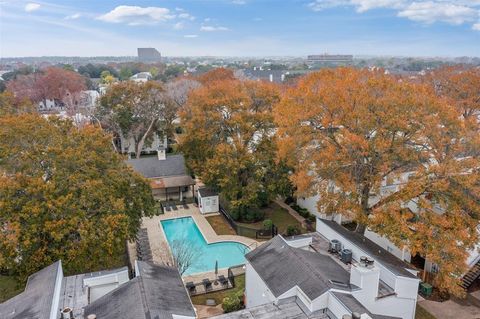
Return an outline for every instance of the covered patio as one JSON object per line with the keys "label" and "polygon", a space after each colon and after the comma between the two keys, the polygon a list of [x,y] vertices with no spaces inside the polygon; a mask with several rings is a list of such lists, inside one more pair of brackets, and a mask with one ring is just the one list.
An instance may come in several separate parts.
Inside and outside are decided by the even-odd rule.
{"label": "covered patio", "polygon": [[186,175],[180,176],[174,176],[151,179],[150,185],[151,185],[153,195],[156,200],[161,201],[183,201],[187,199],[194,199],[194,188],[195,182],[190,176]]}

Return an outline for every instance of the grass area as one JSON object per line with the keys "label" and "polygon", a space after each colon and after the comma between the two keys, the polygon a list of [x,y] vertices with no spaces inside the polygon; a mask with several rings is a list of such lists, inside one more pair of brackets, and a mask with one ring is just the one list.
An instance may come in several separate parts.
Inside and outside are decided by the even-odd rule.
{"label": "grass area", "polygon": [[220,215],[216,215],[214,216],[210,216],[206,217],[207,220],[210,224],[218,236],[219,235],[236,235],[236,233],[235,232],[224,218],[224,217]]}
{"label": "grass area", "polygon": [[[300,229],[301,233],[305,231],[302,227],[301,223],[291,215],[289,214],[287,210],[273,202],[269,204],[269,206],[261,209],[265,214],[264,220],[271,219],[274,224],[278,227],[279,234],[283,234],[286,233],[287,227],[291,225],[296,226]],[[242,224],[248,227],[258,229],[263,229],[263,221],[253,223],[248,223]]]}
{"label": "grass area", "polygon": [[11,298],[20,293],[24,290],[24,286],[17,281],[14,277],[10,276],[8,276],[0,275],[0,303],[4,302],[6,300]]}
{"label": "grass area", "polygon": [[416,311],[415,319],[436,319],[436,317],[431,314],[426,310],[424,308],[417,304]]}
{"label": "grass area", "polygon": [[198,305],[205,305],[207,299],[214,299],[217,304],[221,304],[224,298],[238,292],[245,290],[245,275],[240,275],[235,278],[236,287],[234,288],[221,291],[191,297],[192,303]]}

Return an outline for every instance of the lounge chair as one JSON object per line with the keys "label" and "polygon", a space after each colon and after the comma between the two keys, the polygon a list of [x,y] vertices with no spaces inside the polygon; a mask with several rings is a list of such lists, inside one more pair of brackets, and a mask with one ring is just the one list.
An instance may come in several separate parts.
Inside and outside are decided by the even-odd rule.
{"label": "lounge chair", "polygon": [[186,287],[189,292],[189,293],[193,293],[196,292],[196,287],[194,283],[192,282],[187,282],[186,285]]}
{"label": "lounge chair", "polygon": [[202,282],[204,286],[206,291],[208,291],[212,290],[212,284],[210,280],[208,279],[203,279]]}
{"label": "lounge chair", "polygon": [[171,208],[175,211],[179,210],[178,209],[176,205],[174,204],[176,203],[172,203],[171,206]]}
{"label": "lounge chair", "polygon": [[228,286],[228,280],[226,279],[224,275],[220,275],[218,278],[218,280],[222,286]]}

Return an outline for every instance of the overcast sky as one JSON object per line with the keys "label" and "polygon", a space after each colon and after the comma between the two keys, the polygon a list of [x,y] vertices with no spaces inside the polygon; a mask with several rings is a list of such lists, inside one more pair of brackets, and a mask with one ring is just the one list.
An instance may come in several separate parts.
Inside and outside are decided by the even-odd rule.
{"label": "overcast sky", "polygon": [[165,56],[195,56],[204,55],[227,56],[271,56],[304,55],[319,53],[367,55],[424,56],[480,56],[480,0],[238,0],[146,1],[88,0],[40,1],[0,0],[0,57],[54,55],[81,56],[136,55],[136,47],[155,47]]}

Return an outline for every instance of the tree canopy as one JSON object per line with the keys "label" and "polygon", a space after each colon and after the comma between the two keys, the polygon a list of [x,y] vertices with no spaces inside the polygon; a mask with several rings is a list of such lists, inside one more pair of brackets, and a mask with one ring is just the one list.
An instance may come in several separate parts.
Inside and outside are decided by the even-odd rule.
{"label": "tree canopy", "polygon": [[139,84],[134,82],[122,82],[112,85],[108,90],[106,94],[101,97],[99,106],[97,108],[97,115],[104,128],[119,136],[121,136],[128,140],[132,139],[135,145],[135,152],[138,159],[145,144],[153,140],[154,134],[159,134],[160,136],[172,134],[173,128],[173,121],[176,117],[177,106],[168,96],[163,85],[158,82],[150,81],[143,84]]}
{"label": "tree canopy", "polygon": [[272,107],[279,99],[279,91],[274,85],[260,82],[243,82],[236,80],[217,80],[217,76],[214,74],[205,76],[210,79],[206,86],[200,87],[190,93],[186,108],[181,113],[181,120],[186,133],[182,135],[180,142],[180,148],[186,156],[188,166],[207,184],[218,188],[229,202],[240,219],[251,219],[247,214],[247,208],[258,207],[264,197],[271,197],[275,192],[275,172],[280,166],[275,161],[276,146],[274,133],[275,129],[273,122]]}
{"label": "tree canopy", "polygon": [[152,215],[154,204],[149,183],[127,167],[122,157],[112,150],[109,136],[97,127],[89,126],[79,129],[69,121],[63,121],[53,117],[48,119],[34,114],[23,114],[16,116],[0,116],[0,268],[9,270],[22,278],[59,259],[63,260],[67,272],[90,271],[112,267],[124,250],[125,240],[134,237],[140,225],[142,215]]}
{"label": "tree canopy", "polygon": [[49,67],[44,70],[26,75],[19,75],[13,80],[8,82],[7,86],[7,90],[11,92],[17,97],[21,99],[28,98],[34,103],[46,102],[46,100],[53,100],[64,104],[69,109],[73,109],[78,99],[78,93],[86,89],[86,85],[85,78],[76,72],[55,67]]}
{"label": "tree canopy", "polygon": [[[287,90],[274,111],[280,140],[280,156],[288,159],[295,169],[292,179],[302,196],[319,194],[318,208],[323,214],[339,213],[354,219],[358,224],[357,230],[363,232],[367,226],[390,239],[400,247],[407,246],[413,255],[418,254],[439,265],[440,271],[436,278],[439,288],[460,294],[462,289],[456,283],[466,268],[466,256],[478,239],[476,228],[479,222],[480,208],[478,204],[479,192],[479,161],[476,155],[465,157],[466,151],[475,142],[465,129],[465,121],[459,117],[455,108],[444,99],[437,97],[430,86],[414,83],[385,74],[382,70],[376,71],[339,68],[322,70],[302,78],[297,85]],[[381,189],[389,179],[401,179],[404,173],[411,175],[396,192],[386,192]]]}

